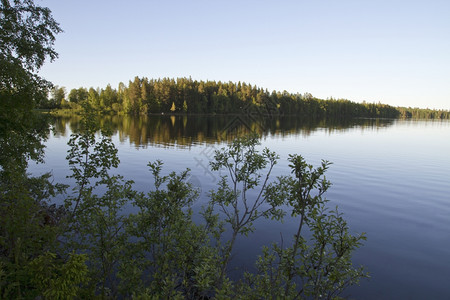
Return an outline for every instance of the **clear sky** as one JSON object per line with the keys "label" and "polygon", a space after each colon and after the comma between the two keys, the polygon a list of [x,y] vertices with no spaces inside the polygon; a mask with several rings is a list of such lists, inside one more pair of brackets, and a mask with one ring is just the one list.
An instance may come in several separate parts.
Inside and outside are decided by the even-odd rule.
{"label": "clear sky", "polygon": [[304,93],[308,92],[319,98],[344,98],[354,101],[380,102],[396,106],[408,106],[425,108],[450,109],[450,0],[399,1],[395,0],[338,0],[256,1],[172,0],[161,1],[127,0],[36,0],[37,4],[49,7],[65,32],[58,35],[55,47],[60,56],[56,61],[43,67],[40,74],[57,85],[70,89],[81,87],[105,87],[109,83],[116,88],[119,82],[127,83],[136,76],[152,78],[173,77],[191,77],[196,80],[241,81],[272,90]]}

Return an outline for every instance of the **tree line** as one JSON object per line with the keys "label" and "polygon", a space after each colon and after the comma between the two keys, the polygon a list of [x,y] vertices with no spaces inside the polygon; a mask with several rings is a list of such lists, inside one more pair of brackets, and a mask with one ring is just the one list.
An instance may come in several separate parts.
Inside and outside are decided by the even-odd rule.
{"label": "tree line", "polygon": [[109,85],[103,89],[85,88],[71,89],[67,96],[64,88],[60,87],[53,88],[49,97],[40,104],[40,108],[66,108],[76,110],[80,108],[80,103],[87,101],[98,111],[115,113],[136,114],[180,113],[193,114],[246,114],[269,115],[295,115],[300,117],[317,118],[352,118],[356,117],[369,118],[395,118],[404,117],[446,119],[450,119],[450,111],[399,107],[395,107],[380,103],[358,103],[344,99],[319,99],[308,93],[303,94],[274,91],[270,92],[266,89],[243,82],[199,81],[188,78],[168,78],[152,79],[136,77],[126,85],[121,82],[116,90]]}

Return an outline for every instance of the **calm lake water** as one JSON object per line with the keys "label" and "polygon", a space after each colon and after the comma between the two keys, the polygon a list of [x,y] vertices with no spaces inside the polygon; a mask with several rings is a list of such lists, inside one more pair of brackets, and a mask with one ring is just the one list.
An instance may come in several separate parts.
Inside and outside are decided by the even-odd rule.
{"label": "calm lake water", "polygon": [[[306,121],[293,118],[279,118],[259,120],[253,117],[152,116],[143,118],[121,117],[109,117],[102,120],[103,124],[113,130],[113,139],[119,151],[121,164],[117,172],[135,181],[135,189],[144,190],[152,187],[152,179],[146,165],[150,161],[163,160],[165,171],[192,169],[190,181],[202,191],[197,208],[207,202],[207,192],[215,187],[220,174],[209,172],[208,165],[214,151],[224,146],[237,135],[252,131],[260,132],[262,145],[280,154],[280,160],[273,172],[274,176],[288,173],[287,154],[301,153],[308,162],[317,166],[323,158],[333,162],[326,176],[333,184],[327,195],[331,207],[337,205],[346,218],[353,233],[366,232],[368,240],[354,255],[353,263],[365,265],[372,279],[362,281],[360,286],[349,289],[342,295],[357,299],[450,299],[450,121],[376,120],[359,119],[342,122]],[[68,166],[65,160],[68,139],[72,131],[76,129],[79,118],[57,118],[54,124],[54,131],[47,140],[46,165],[31,165],[29,171],[36,175],[51,170],[56,182],[67,182]],[[293,234],[294,220],[287,220],[284,224],[261,222],[255,233],[247,240],[242,239],[236,249],[237,258],[234,262],[234,267],[252,269],[252,264],[262,245],[279,240],[281,231],[285,240]]]}

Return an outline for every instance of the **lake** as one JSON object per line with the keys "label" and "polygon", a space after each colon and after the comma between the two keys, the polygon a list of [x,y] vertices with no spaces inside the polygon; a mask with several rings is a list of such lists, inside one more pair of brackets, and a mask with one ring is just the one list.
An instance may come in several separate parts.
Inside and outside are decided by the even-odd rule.
{"label": "lake", "polygon": [[[219,149],[238,135],[253,131],[261,134],[261,145],[280,154],[280,160],[273,172],[273,176],[289,173],[287,159],[289,154],[302,154],[308,162],[316,166],[324,159],[333,162],[326,176],[333,184],[326,196],[331,207],[338,205],[348,222],[352,233],[366,232],[368,240],[353,256],[354,265],[364,264],[372,277],[368,280],[363,280],[360,286],[350,288],[342,295],[358,299],[449,299],[450,292],[450,122],[438,120],[389,120],[357,119],[342,121],[328,121],[302,120],[292,117],[260,119],[254,116],[155,116],[143,117],[115,116],[102,118],[102,124],[113,131],[113,140],[118,148],[121,164],[117,172],[135,181],[135,189],[144,190],[152,186],[152,179],[147,166],[147,162],[161,159],[164,163],[164,171],[191,169],[190,181],[203,192],[194,209],[206,203],[208,191],[215,187],[219,174],[210,171],[208,165],[215,149]],[[67,143],[71,132],[77,128],[79,117],[65,118],[56,118],[46,146],[46,163],[41,165],[30,164],[29,171],[34,174],[52,171],[56,182],[67,182],[68,165],[65,159],[68,148]],[[284,224],[264,222],[248,240],[240,239],[236,251],[242,258],[233,262],[235,267],[250,268],[261,246],[280,239],[280,231],[286,239],[293,234],[293,221],[287,220]]]}

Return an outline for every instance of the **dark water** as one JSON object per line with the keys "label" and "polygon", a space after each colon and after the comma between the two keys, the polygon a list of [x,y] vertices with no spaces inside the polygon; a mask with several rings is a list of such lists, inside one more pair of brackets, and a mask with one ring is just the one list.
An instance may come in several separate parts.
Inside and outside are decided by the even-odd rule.
{"label": "dark water", "polygon": [[[192,170],[190,181],[203,191],[197,207],[207,201],[207,193],[217,182],[219,174],[210,172],[208,166],[214,150],[221,147],[238,135],[251,131],[261,133],[261,145],[277,152],[281,158],[274,171],[274,176],[289,172],[286,159],[290,153],[301,153],[308,162],[317,165],[322,158],[333,162],[327,176],[333,184],[327,195],[331,206],[338,205],[348,221],[352,233],[366,232],[368,239],[364,246],[355,253],[353,263],[366,265],[372,279],[362,282],[360,286],[349,289],[345,295],[359,299],[450,299],[450,121],[370,120],[364,119],[330,122],[284,118],[260,120],[254,117],[154,116],[143,118],[119,117],[103,118],[102,123],[114,132],[113,139],[118,149],[121,162],[118,172],[135,182],[136,189],[144,190],[152,186],[152,181],[147,165],[148,161],[163,160],[166,171],[184,169],[188,167]],[[68,170],[66,160],[67,142],[71,132],[77,128],[77,118],[60,118],[55,121],[55,131],[47,142],[46,165],[30,165],[30,172],[37,174],[52,169],[56,182],[65,181]],[[272,240],[279,241],[281,231],[286,239],[292,232],[293,220],[288,220],[283,224],[262,222],[256,232],[249,239],[240,241],[234,266],[251,269],[255,256],[263,244],[269,244]]]}

